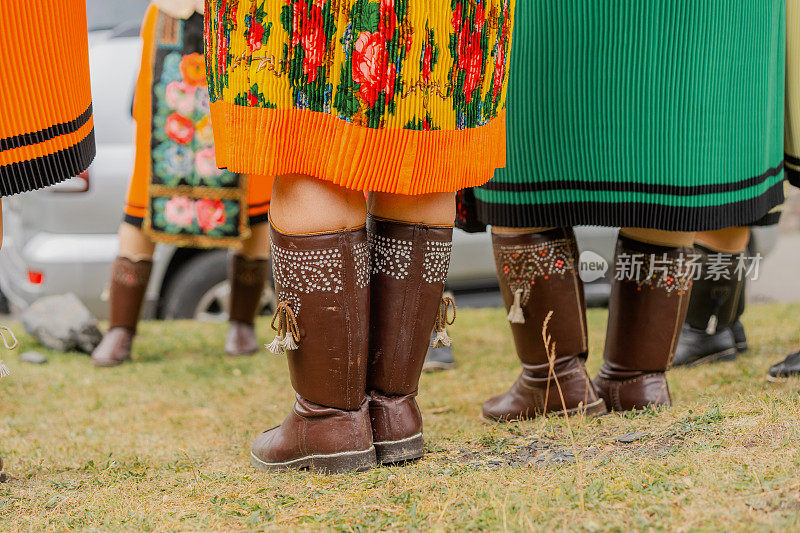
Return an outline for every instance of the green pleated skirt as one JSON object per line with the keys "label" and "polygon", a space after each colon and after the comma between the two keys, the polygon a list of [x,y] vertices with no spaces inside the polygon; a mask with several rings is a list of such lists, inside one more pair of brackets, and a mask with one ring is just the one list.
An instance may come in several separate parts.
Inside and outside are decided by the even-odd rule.
{"label": "green pleated skirt", "polygon": [[545,227],[585,225],[642,227],[678,231],[700,231],[754,223],[783,201],[783,136],[785,65],[785,0],[533,0],[518,3],[508,107],[508,163],[488,185],[475,189],[478,217],[486,224],[515,227]]}

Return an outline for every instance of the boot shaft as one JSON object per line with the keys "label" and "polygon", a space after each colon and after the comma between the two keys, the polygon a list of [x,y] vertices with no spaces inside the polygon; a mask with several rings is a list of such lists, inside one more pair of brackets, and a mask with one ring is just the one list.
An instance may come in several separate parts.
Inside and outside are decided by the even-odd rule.
{"label": "boot shaft", "polygon": [[279,304],[273,324],[278,330],[278,336],[269,347],[276,352],[286,350],[293,387],[299,395],[319,405],[346,410],[359,409],[364,399],[368,348],[368,321],[370,301],[367,240],[365,228],[310,235],[286,235],[271,227],[273,273]]}
{"label": "boot shaft", "polygon": [[252,325],[259,310],[264,289],[270,278],[270,262],[266,259],[252,259],[236,254],[231,254],[229,264],[229,277],[231,289],[230,298],[230,320]]}
{"label": "boot shaft", "polygon": [[369,216],[368,227],[371,258],[371,278],[370,355],[368,388],[392,396],[408,395],[416,392],[434,324],[442,321],[442,295],[449,267],[453,228],[396,222]]}
{"label": "boot shaft", "polygon": [[601,375],[618,379],[635,377],[648,372],[665,372],[672,362],[680,333],[686,315],[692,287],[692,275],[685,263],[692,252],[691,248],[657,246],[639,242],[621,236],[617,243],[615,276],[609,303],[609,313],[604,360]]}
{"label": "boot shaft", "polygon": [[577,275],[578,249],[574,233],[571,228],[559,228],[550,231],[517,235],[492,234],[493,247],[499,282],[519,358],[526,365],[547,365],[549,358],[542,336],[542,326],[551,310],[553,315],[548,325],[548,331],[556,345],[556,358],[579,356],[585,358],[587,350],[587,332],[583,284]]}
{"label": "boot shaft", "polygon": [[686,321],[693,328],[706,331],[711,336],[718,331],[730,328],[742,313],[744,309],[745,287],[746,279],[744,275],[737,267],[743,254],[720,253],[696,244],[694,253],[699,256],[700,272],[693,285]]}
{"label": "boot shaft", "polygon": [[135,333],[137,327],[142,305],[146,292],[152,268],[152,260],[146,260],[132,261],[125,257],[118,257],[112,266],[110,285],[110,316],[109,323],[110,329],[117,327],[123,327]]}

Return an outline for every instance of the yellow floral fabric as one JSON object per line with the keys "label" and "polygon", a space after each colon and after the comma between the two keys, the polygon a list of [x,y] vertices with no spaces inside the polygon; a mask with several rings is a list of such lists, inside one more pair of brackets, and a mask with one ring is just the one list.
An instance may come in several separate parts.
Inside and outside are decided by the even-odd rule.
{"label": "yellow floral fabric", "polygon": [[206,36],[211,61],[209,75],[213,100],[233,101],[237,105],[278,109],[305,109],[332,114],[347,121],[374,128],[433,129],[461,129],[483,125],[505,107],[507,54],[510,43],[512,0],[239,0],[210,0],[210,22]]}
{"label": "yellow floral fabric", "polygon": [[[209,89],[220,163],[236,171],[262,174],[300,172],[353,188],[413,194],[458,188],[490,179],[494,169],[505,164],[504,121],[515,0],[207,0],[205,36]],[[464,161],[467,152],[477,159]]]}

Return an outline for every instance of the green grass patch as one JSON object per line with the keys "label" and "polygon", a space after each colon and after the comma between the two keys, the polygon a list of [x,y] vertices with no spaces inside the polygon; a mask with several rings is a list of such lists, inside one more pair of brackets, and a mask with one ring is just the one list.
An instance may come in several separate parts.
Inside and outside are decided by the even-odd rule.
{"label": "green grass patch", "polygon": [[[479,419],[481,401],[508,388],[519,371],[504,313],[498,309],[461,311],[453,333],[458,369],[422,377],[420,402],[424,414],[427,456],[413,465],[383,468],[355,475],[321,476],[307,473],[261,474],[249,467],[249,443],[257,433],[281,422],[294,400],[284,359],[264,352],[252,358],[229,358],[222,353],[226,326],[181,322],[142,324],[133,363],[110,369],[92,368],[86,355],[48,353],[23,334],[19,350],[38,349],[51,359],[43,366],[21,365],[14,354],[6,357],[13,374],[0,382],[0,453],[10,480],[0,484],[0,530],[145,530],[149,531],[297,529],[370,530],[535,530],[800,531],[800,380],[771,385],[763,379],[768,367],[800,344],[800,305],[753,306],[745,317],[752,349],[736,362],[670,372],[670,383],[676,405],[673,409],[572,420],[574,445],[563,420],[554,416],[526,423],[486,424]],[[589,320],[592,374],[601,363],[606,312],[592,309]],[[267,338],[267,322],[258,322],[259,332]]]}

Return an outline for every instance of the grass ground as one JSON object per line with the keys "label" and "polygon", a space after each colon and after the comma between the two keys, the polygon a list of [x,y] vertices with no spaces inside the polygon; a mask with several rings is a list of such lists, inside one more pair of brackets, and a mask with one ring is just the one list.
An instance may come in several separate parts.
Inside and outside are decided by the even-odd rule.
{"label": "grass ground", "polygon": [[[499,310],[464,310],[452,332],[457,344],[458,370],[422,377],[420,402],[425,418],[428,455],[411,466],[381,468],[355,475],[320,476],[303,473],[263,476],[248,465],[248,447],[255,433],[280,422],[293,401],[284,360],[266,353],[242,360],[221,356],[225,326],[190,323],[144,323],[135,349],[137,362],[113,369],[94,369],[84,355],[47,353],[51,362],[37,367],[20,364],[14,355],[7,357],[13,376],[0,381],[0,452],[10,479],[0,485],[0,530],[128,529],[167,530],[295,529],[388,530],[526,530],[530,529],[783,531],[800,530],[800,380],[770,385],[763,380],[766,368],[800,343],[800,306],[752,306],[745,318],[751,338],[752,350],[734,363],[671,372],[670,379],[676,406],[667,411],[571,420],[574,446],[564,420],[557,418],[505,425],[485,425],[478,419],[480,401],[509,387],[518,371],[503,313]],[[606,313],[595,309],[589,316],[593,372],[601,360]],[[20,351],[36,348],[30,338],[23,338]],[[266,336],[267,323],[259,322],[259,330]]]}

